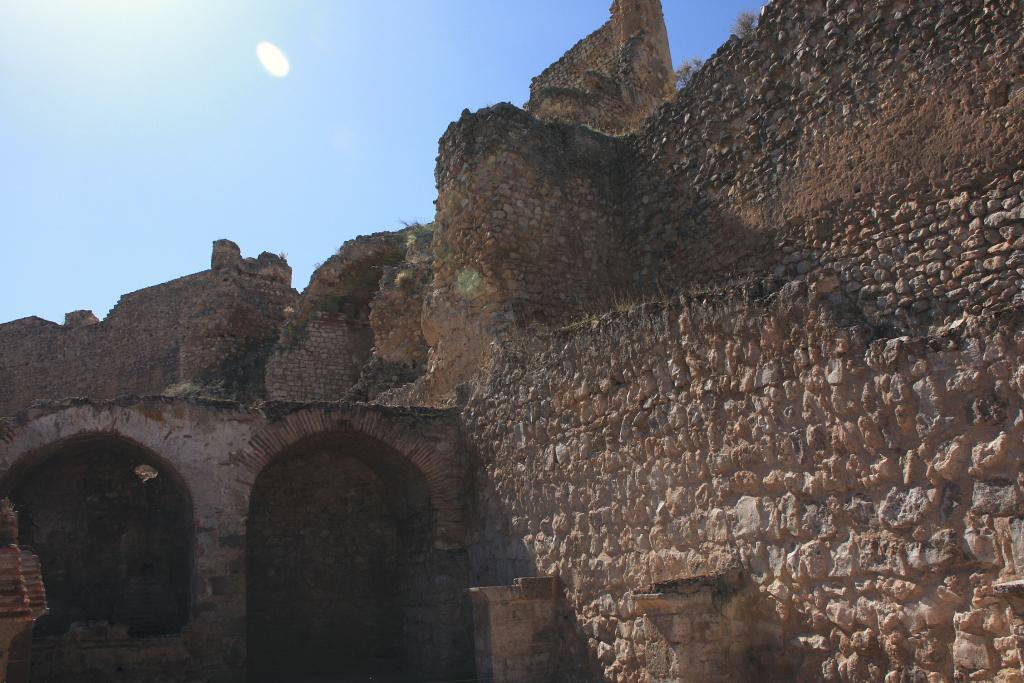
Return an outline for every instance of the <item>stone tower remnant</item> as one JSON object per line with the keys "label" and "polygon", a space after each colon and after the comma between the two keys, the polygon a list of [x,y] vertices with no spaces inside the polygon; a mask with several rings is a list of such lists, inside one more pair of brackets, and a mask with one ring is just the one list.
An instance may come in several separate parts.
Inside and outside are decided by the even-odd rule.
{"label": "stone tower remnant", "polygon": [[558,61],[533,80],[527,109],[543,120],[586,125],[596,130],[615,135],[634,131],[658,105],[662,104],[672,93],[673,67],[661,4],[659,0],[615,0],[611,10],[611,19],[599,29],[576,45]]}

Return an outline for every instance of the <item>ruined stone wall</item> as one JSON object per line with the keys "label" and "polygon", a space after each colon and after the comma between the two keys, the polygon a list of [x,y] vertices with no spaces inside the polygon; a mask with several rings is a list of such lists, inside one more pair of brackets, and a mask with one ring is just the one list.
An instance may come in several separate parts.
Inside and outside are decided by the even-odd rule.
{"label": "ruined stone wall", "polygon": [[623,145],[617,140],[573,126],[543,123],[511,105],[500,105],[472,114],[466,113],[443,136],[437,172],[439,194],[433,244],[433,283],[424,312],[423,333],[431,349],[431,381],[443,388],[481,366],[494,333],[526,322],[556,322],[604,304],[625,280],[625,265],[614,251],[613,236],[617,227]]}
{"label": "ruined stone wall", "polygon": [[[778,0],[764,8],[759,28],[745,38],[732,37],[671,102],[654,113],[637,136],[613,140],[529,122],[505,106],[462,118],[443,138],[438,167],[438,255],[458,265],[454,274],[441,257],[423,326],[431,350],[428,379],[404,399],[438,401],[487,362],[484,348],[510,321],[556,321],[579,311],[613,308],[619,301],[658,298],[665,292],[697,285],[717,286],[751,275],[784,279],[813,272],[821,278],[835,276],[851,317],[905,333],[924,334],[966,311],[994,310],[1013,302],[1020,292],[1022,150],[1016,139],[1022,117],[1021,8],[1008,0],[832,2]],[[572,157],[573,173],[584,176],[590,194],[543,194],[566,152],[526,156],[514,150],[559,149],[543,143],[557,135],[568,141],[586,140],[596,153]],[[585,41],[550,73],[555,82],[576,72],[589,43]],[[530,232],[493,230],[507,221],[504,209],[521,225],[525,218],[540,217]],[[581,245],[613,256],[607,259],[580,259]],[[505,284],[521,280],[544,292],[524,294]],[[472,294],[454,295],[460,273]],[[507,180],[489,169],[495,162],[510,170]],[[515,145],[505,156],[478,152]],[[524,304],[540,314],[508,315]],[[538,254],[521,263],[524,243]],[[584,288],[589,301],[566,302]],[[544,197],[540,214],[529,205],[535,197]],[[504,273],[488,276],[477,262]],[[539,187],[523,180],[538,177]]]}
{"label": "ruined stone wall", "polygon": [[370,318],[374,339],[373,357],[363,367],[359,382],[350,397],[354,400],[375,400],[384,393],[410,384],[422,376],[426,369],[428,348],[423,329],[423,302],[427,296],[433,277],[431,268],[423,264],[404,263],[401,267],[392,268],[386,271],[379,290],[372,303]]}
{"label": "ruined stone wall", "polygon": [[0,326],[0,414],[13,415],[34,400],[82,396],[106,398],[124,394],[159,394],[169,390],[189,392],[206,386],[209,392],[248,398],[263,394],[263,363],[284,319],[284,309],[293,303],[295,295],[290,286],[290,270],[276,257],[265,255],[271,262],[265,268],[252,259],[185,277],[123,296],[104,321],[84,324],[74,316],[63,326],[33,317]]}
{"label": "ruined stone wall", "polygon": [[578,43],[531,82],[531,96],[526,108],[544,120],[585,125],[610,134],[621,134],[633,131],[670,94],[673,69],[660,3],[656,0],[616,0],[612,8],[612,20]]}
{"label": "ruined stone wall", "polygon": [[300,401],[337,400],[357,382],[363,364],[369,355],[372,342],[372,332],[365,320],[354,319],[344,313],[315,312],[297,331],[286,328],[268,361],[266,375],[267,396],[273,400]]}
{"label": "ruined stone wall", "polygon": [[636,116],[628,108],[621,94],[621,87],[615,77],[622,51],[611,20],[589,36],[580,41],[559,60],[531,81],[531,97],[525,108],[547,120],[584,124],[597,130],[619,132],[629,124],[636,125]]}
{"label": "ruined stone wall", "polygon": [[[1024,162],[1020,142],[1023,10],[1011,0],[775,0],[752,36],[731,39],[636,136],[620,138],[550,121],[566,120],[617,133],[626,64],[644,79],[664,64],[657,42],[644,41],[657,2],[619,0],[616,20],[582,42],[538,80],[530,114],[505,104],[461,117],[441,139],[436,222],[430,262],[413,260],[405,235],[380,235],[351,242],[320,268],[300,301],[282,280],[282,264],[241,261],[233,244],[217,243],[213,270],[127,296],[103,323],[76,312],[63,327],[32,318],[0,329],[0,414],[50,395],[165,391],[172,383],[222,381],[229,394],[278,398],[333,401],[348,392],[407,403],[465,399],[466,436],[479,457],[471,489],[428,458],[420,470],[453,486],[430,498],[448,568],[422,573],[414,592],[433,596],[432,586],[496,585],[536,573],[557,575],[565,589],[556,680],[587,680],[594,665],[610,680],[672,679],[865,680],[1021,679],[1017,579],[1024,579],[1022,314]],[[160,641],[119,643],[99,668],[112,671],[119,661],[196,662],[199,668],[240,670],[245,657],[242,528],[248,492],[272,448],[324,417],[306,413],[271,439],[260,429],[266,418],[234,406],[217,415],[176,402],[169,408],[85,407],[41,418],[58,437],[80,421],[149,443],[179,466],[196,500],[197,608],[183,633]],[[104,648],[67,638],[42,654],[70,672]],[[598,318],[587,315],[680,286],[691,292],[684,301]],[[460,641],[424,608],[413,623],[456,660]],[[451,433],[418,424],[412,454],[428,453],[430,440],[451,448]],[[462,561],[461,504],[472,495],[468,566]],[[408,392],[386,390],[419,371],[425,359],[427,374]],[[23,450],[0,450],[0,475]],[[450,626],[466,615],[449,604],[441,621]],[[720,291],[755,275],[751,289]],[[737,571],[739,586],[719,589]]]}
{"label": "ruined stone wall", "polygon": [[557,61],[532,80],[531,91],[549,88],[585,90],[585,77],[588,72],[595,72],[605,75],[614,73],[620,47],[611,19],[601,27],[575,45]]}
{"label": "ruined stone wall", "polygon": [[[294,309],[290,311],[267,365],[266,374],[267,396],[273,400],[300,401],[338,400],[348,395],[359,380],[364,365],[371,357],[375,334],[370,322],[371,303],[378,292],[386,269],[395,267],[406,258],[407,232],[369,234],[346,242],[338,252],[317,268]],[[422,298],[410,304],[415,311],[422,306]]]}
{"label": "ruined stone wall", "polygon": [[386,363],[397,364],[421,373],[426,363],[427,347],[422,328],[422,313],[423,303],[433,278],[433,255],[431,249],[434,227],[432,223],[425,225],[412,225],[405,231],[406,253],[402,264],[384,268],[382,278],[370,306],[369,322],[373,330],[375,355]]}
{"label": "ruined stone wall", "polygon": [[716,680],[723,662],[678,659],[701,633],[666,633],[640,603],[652,584],[740,569],[752,598],[727,638],[743,638],[745,656],[728,660],[728,666],[747,666],[748,680],[926,680],[953,680],[953,675],[1019,680],[1021,623],[999,585],[1024,574],[1024,499],[1021,488],[1024,340],[1019,309],[991,317],[969,317],[943,334],[925,338],[873,338],[868,328],[835,326],[828,301],[794,283],[775,294],[643,307],[623,316],[607,316],[543,338],[531,337],[503,350],[488,384],[480,387],[464,411],[470,438],[479,454],[479,569],[484,583],[508,583],[507,566],[560,577],[578,632],[607,680],[644,680],[682,670],[690,680]]}
{"label": "ruined stone wall", "polygon": [[[1013,173],[1023,165],[1019,138],[1024,100],[1018,96],[1024,77],[1020,58],[1022,11],[1012,0],[811,2],[775,1],[764,9],[759,27],[746,39],[731,38],[669,105],[654,114],[639,137],[631,223],[623,247],[632,251],[638,289],[724,279],[738,272],[770,272],[781,264],[834,267],[848,282],[860,281],[865,312],[892,315],[899,307],[942,316],[948,300],[912,283],[918,271],[900,283],[888,261],[927,257],[921,265],[951,274],[980,246],[965,244],[1001,225],[971,226],[971,221],[1003,210],[1002,201],[1014,200]],[[890,271],[876,289],[861,270],[879,268]],[[1012,248],[987,257],[1017,250],[1012,240],[983,236],[986,249],[1009,243]],[[877,299],[892,294],[898,301],[878,305]],[[981,210],[970,206],[976,199],[987,202]]]}

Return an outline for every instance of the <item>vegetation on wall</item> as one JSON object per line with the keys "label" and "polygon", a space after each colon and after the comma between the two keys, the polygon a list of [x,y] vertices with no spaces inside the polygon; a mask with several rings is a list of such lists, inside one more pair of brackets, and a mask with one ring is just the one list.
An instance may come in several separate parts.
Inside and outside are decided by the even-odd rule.
{"label": "vegetation on wall", "polygon": [[675,72],[675,78],[676,86],[678,90],[685,88],[696,74],[702,68],[704,61],[698,57],[692,57],[682,62]]}
{"label": "vegetation on wall", "polygon": [[734,21],[732,28],[732,33],[742,39],[751,35],[758,25],[759,21],[757,14],[749,11],[745,11],[740,13]]}

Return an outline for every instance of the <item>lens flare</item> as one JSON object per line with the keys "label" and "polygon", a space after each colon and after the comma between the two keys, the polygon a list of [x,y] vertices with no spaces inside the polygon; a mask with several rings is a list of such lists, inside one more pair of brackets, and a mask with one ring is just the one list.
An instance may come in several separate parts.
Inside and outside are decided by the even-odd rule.
{"label": "lens flare", "polygon": [[282,50],[272,43],[264,41],[258,44],[256,51],[258,59],[269,74],[278,78],[284,78],[289,74],[291,67],[289,60]]}
{"label": "lens flare", "polygon": [[480,294],[483,284],[483,277],[481,273],[475,269],[471,268],[463,268],[458,272],[456,280],[456,289],[464,298],[469,299],[475,298]]}

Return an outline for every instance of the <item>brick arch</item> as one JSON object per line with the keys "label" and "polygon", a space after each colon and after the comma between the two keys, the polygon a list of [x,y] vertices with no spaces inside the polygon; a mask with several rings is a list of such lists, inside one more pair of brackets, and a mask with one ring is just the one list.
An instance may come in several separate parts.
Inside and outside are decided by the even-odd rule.
{"label": "brick arch", "polygon": [[462,480],[455,443],[442,447],[424,437],[413,425],[417,414],[395,413],[383,408],[366,406],[318,407],[298,410],[270,424],[255,434],[246,447],[231,456],[231,461],[249,472],[252,480],[248,482],[250,492],[258,475],[272,462],[295,446],[311,438],[351,433],[355,433],[372,438],[395,452],[422,475],[427,486],[431,505],[436,515],[434,529],[434,547],[442,549],[456,549],[464,547],[464,524],[462,504]]}
{"label": "brick arch", "polygon": [[6,486],[12,477],[74,442],[93,438],[117,440],[142,450],[182,488],[189,498],[190,504],[194,505],[192,483],[184,471],[183,464],[168,454],[160,437],[166,438],[167,425],[152,412],[137,406],[114,405],[109,402],[75,402],[9,426],[0,423],[0,483]]}
{"label": "brick arch", "polygon": [[[48,518],[61,520],[58,526],[72,528],[63,541],[53,543],[43,523],[38,537],[21,537],[39,555],[52,613],[35,627],[36,638],[67,638],[71,624],[84,616],[89,620],[113,614],[119,625],[126,626],[134,643],[151,636],[179,637],[195,617],[196,540],[195,531],[196,508],[191,487],[178,464],[150,437],[160,421],[122,407],[75,405],[30,419],[0,436],[0,494],[11,499],[23,515],[44,510]],[[129,492],[127,508],[121,501],[98,512],[86,502],[94,493],[108,490],[103,485],[124,486],[125,477],[135,484],[115,490]],[[142,464],[156,468],[160,478],[140,493],[133,475],[124,467]],[[68,512],[84,504],[102,519],[125,522],[120,532],[104,532],[112,525],[83,523],[82,518]],[[160,520],[129,514],[140,505],[154,504],[161,511]],[[150,544],[116,545],[126,529],[137,538],[159,539]],[[130,568],[119,580],[108,562],[92,559],[105,556]],[[99,479],[76,488],[75,483],[89,480],[83,473],[98,474]],[[83,591],[75,586],[87,585],[91,600],[82,600]],[[101,637],[99,649],[111,644]],[[54,672],[69,663],[56,662]]]}
{"label": "brick arch", "polygon": [[139,441],[116,431],[100,430],[81,430],[25,451],[19,451],[13,454],[12,459],[4,463],[4,468],[0,474],[0,495],[7,496],[12,488],[34,468],[45,463],[50,458],[61,454],[65,451],[92,442],[110,442],[123,444],[138,452],[143,464],[155,466],[161,476],[167,476],[181,492],[186,500],[191,517],[194,517],[195,506],[190,485],[174,462],[167,458],[151,445]]}

